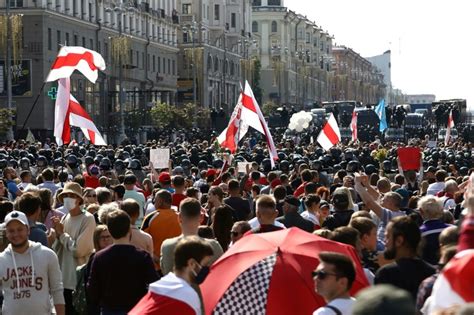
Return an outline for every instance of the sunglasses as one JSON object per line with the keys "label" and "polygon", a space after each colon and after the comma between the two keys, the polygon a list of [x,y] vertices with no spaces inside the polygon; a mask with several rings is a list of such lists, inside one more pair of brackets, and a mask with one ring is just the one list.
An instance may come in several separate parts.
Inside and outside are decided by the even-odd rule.
{"label": "sunglasses", "polygon": [[330,273],[323,270],[318,270],[320,271],[314,271],[312,272],[312,276],[313,278],[317,278],[321,280],[323,280],[329,276],[339,276],[338,274],[334,273]]}

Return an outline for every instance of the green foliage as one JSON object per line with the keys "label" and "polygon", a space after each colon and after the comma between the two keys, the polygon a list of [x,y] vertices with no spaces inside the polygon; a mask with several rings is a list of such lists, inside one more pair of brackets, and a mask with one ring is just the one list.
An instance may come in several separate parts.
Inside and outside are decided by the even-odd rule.
{"label": "green foliage", "polygon": [[188,128],[192,127],[193,123],[197,123],[198,126],[203,128],[209,126],[209,121],[210,113],[209,109],[197,107],[194,103],[188,103],[181,107],[164,103],[156,103],[151,110],[151,115],[154,123],[159,127],[163,127]]}
{"label": "green foliage", "polygon": [[13,119],[13,117],[15,114],[15,110],[13,109],[4,108],[0,108],[0,137],[4,137],[7,133],[7,132],[15,123]]}
{"label": "green foliage", "polygon": [[260,84],[261,79],[260,75],[261,71],[261,63],[259,59],[255,59],[254,63],[253,72],[253,78],[252,87],[254,95],[258,103],[260,104],[262,103],[262,99],[263,91]]}
{"label": "green foliage", "polygon": [[278,106],[277,104],[271,101],[267,101],[269,102],[265,102],[262,107],[262,111],[264,115],[265,116],[271,116],[271,115],[276,113]]}

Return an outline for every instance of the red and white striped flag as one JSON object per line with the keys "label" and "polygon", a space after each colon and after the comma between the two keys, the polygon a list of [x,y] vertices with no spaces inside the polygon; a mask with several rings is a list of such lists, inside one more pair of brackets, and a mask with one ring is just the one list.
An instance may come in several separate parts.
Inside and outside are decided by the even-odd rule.
{"label": "red and white striped flag", "polygon": [[51,69],[47,77],[46,82],[51,82],[63,78],[69,78],[74,71],[77,70],[81,72],[87,79],[93,83],[95,83],[98,77],[98,70],[105,70],[106,66],[103,57],[98,53],[92,50],[77,46],[63,46],[60,50],[56,59],[53,64]]}
{"label": "red and white striped flag", "polygon": [[352,114],[352,118],[350,127],[352,132],[352,141],[356,141],[358,136],[357,133],[357,114],[355,108]]}
{"label": "red and white striped flag", "polygon": [[334,117],[333,113],[331,113],[329,118],[328,120],[322,129],[317,138],[318,143],[323,147],[323,149],[327,151],[335,145],[340,142],[341,138],[340,131],[337,123]]}
{"label": "red and white striped flag", "polygon": [[58,144],[59,145],[71,143],[71,126],[80,127],[87,139],[94,145],[106,145],[106,143],[89,115],[79,103],[70,93],[70,79],[68,78],[58,79],[58,90],[55,109],[55,124],[54,135]]}
{"label": "red and white striped flag", "polygon": [[254,96],[253,92],[247,80],[246,82],[242,102],[243,106],[241,116],[241,120],[261,133],[265,135],[266,139],[271,162],[272,168],[275,166],[275,161],[278,160],[278,156],[274,142],[266,122],[260,108],[258,103]]}
{"label": "red and white striped flag", "polygon": [[217,140],[222,147],[227,148],[232,152],[230,153],[235,153],[238,146],[238,142],[243,138],[248,131],[248,125],[241,120],[242,104],[242,97],[243,93],[241,93],[238,100],[230,119],[228,127],[218,136]]}
{"label": "red and white striped flag", "polygon": [[448,120],[446,132],[445,139],[445,145],[447,146],[449,143],[451,136],[451,128],[454,128],[454,121],[452,115],[452,110],[451,110],[449,115]]}
{"label": "red and white striped flag", "polygon": [[239,96],[239,100],[230,119],[228,127],[219,135],[218,140],[219,144],[223,147],[229,148],[234,153],[239,142],[247,132],[249,126],[261,133],[265,135],[272,165],[273,168],[278,157],[272,137],[266,122],[249,84],[246,81],[244,92]]}
{"label": "red and white striped flag", "polygon": [[474,278],[474,249],[469,249],[460,252],[449,262],[437,279],[433,287],[429,308],[425,314],[433,314],[437,311],[449,308],[456,305],[463,305],[467,303],[474,302],[474,292],[473,288]]}
{"label": "red and white striped flag", "polygon": [[201,309],[200,300],[196,291],[184,280],[178,277],[173,273],[169,273],[169,274],[149,286],[149,291],[128,314],[131,315],[154,315],[158,314],[177,315],[201,315]]}

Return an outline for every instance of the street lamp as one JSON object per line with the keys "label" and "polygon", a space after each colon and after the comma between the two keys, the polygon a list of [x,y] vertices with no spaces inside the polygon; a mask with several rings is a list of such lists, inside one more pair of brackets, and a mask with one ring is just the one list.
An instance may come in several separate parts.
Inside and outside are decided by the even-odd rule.
{"label": "street lamp", "polygon": [[249,49],[252,45],[256,45],[258,41],[254,40],[250,40],[246,39],[242,40],[238,40],[238,45],[242,45],[244,64],[244,70],[242,75],[243,77],[243,82],[245,82],[247,78],[247,71],[251,68],[250,66],[249,53]]}
{"label": "street lamp", "polygon": [[[296,66],[296,102],[298,106],[298,101],[300,88],[298,84],[298,59],[302,60],[303,76],[303,84],[306,85],[305,80],[306,73],[305,66],[305,61],[310,55],[310,54],[309,50],[299,50],[295,52],[295,56],[297,60],[295,64]],[[306,86],[304,86],[303,89],[303,109],[305,105],[305,94]]]}
{"label": "street lamp", "polygon": [[[122,54],[118,54],[119,60],[118,59],[119,70],[119,97],[120,119],[120,123],[119,144],[126,138],[124,120],[124,104],[125,94],[123,90],[123,66]],[[107,7],[104,12],[110,13],[114,12],[118,14],[118,24],[119,38],[121,37],[123,32],[122,27],[123,13],[127,11],[132,12],[135,10],[134,6],[129,2],[121,2],[118,4],[114,3],[114,7]]]}
{"label": "street lamp", "polygon": [[[195,36],[198,30],[198,23],[194,20],[194,16],[192,21],[189,25],[182,27],[182,32],[188,34],[188,42],[189,40],[189,34],[192,34],[192,57],[193,79],[193,102],[196,107],[197,105],[197,92],[196,94],[197,86],[197,82],[196,84],[197,76],[197,68],[195,54]],[[202,27],[201,26],[200,31],[204,31],[205,29],[206,28]]]}

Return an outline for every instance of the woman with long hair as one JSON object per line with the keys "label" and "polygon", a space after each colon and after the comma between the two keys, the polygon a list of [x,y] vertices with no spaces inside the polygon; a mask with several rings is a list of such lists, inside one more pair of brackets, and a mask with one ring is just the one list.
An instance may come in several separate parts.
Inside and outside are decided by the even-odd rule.
{"label": "woman with long hair", "polygon": [[60,211],[56,210],[52,208],[52,199],[53,201],[51,190],[43,188],[38,190],[38,195],[41,200],[41,204],[40,206],[41,210],[40,217],[40,221],[46,226],[49,231],[53,226],[52,218],[57,217],[62,218],[64,214]]}
{"label": "woman with long hair", "polygon": [[225,252],[227,250],[231,241],[231,232],[234,221],[233,217],[234,215],[234,209],[227,205],[222,205],[215,209],[213,217],[213,221],[211,225],[215,237]]}

